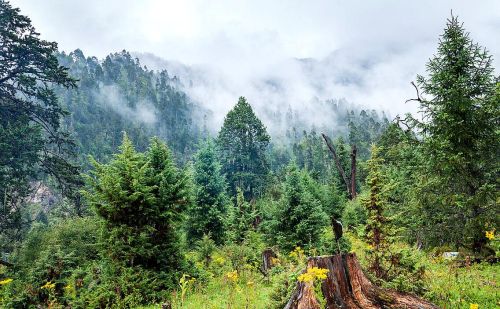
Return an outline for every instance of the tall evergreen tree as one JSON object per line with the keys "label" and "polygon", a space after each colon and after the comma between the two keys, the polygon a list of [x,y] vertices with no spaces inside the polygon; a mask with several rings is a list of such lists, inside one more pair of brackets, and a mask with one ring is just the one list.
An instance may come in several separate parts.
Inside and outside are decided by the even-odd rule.
{"label": "tall evergreen tree", "polygon": [[420,109],[423,115],[423,121],[416,123],[423,137],[422,151],[427,163],[421,173],[421,180],[416,191],[415,198],[418,203],[423,224],[422,228],[430,244],[452,243],[458,246],[467,246],[479,252],[487,242],[484,231],[489,226],[498,226],[500,218],[496,215],[497,209],[498,175],[499,169],[498,156],[500,152],[499,109],[499,100],[495,93],[495,79],[493,75],[492,59],[486,50],[473,42],[457,18],[452,16],[440,40],[437,53],[427,64],[428,77],[418,76],[417,83],[422,92],[416,100],[420,103]]}
{"label": "tall evergreen tree", "polygon": [[195,193],[194,202],[189,210],[188,239],[191,242],[201,239],[204,234],[209,234],[216,244],[222,244],[224,240],[226,226],[225,225],[225,218],[227,215],[229,205],[229,199],[226,193],[226,184],[225,179],[221,173],[221,166],[218,160],[215,144],[209,139],[199,150],[195,156],[194,171],[194,177]]}
{"label": "tall evergreen tree", "polygon": [[229,184],[229,188],[232,195],[236,195],[236,188],[241,188],[247,198],[251,198],[258,194],[264,183],[269,169],[266,154],[266,150],[270,141],[270,137],[267,132],[265,127],[255,114],[250,105],[244,97],[240,97],[235,107],[226,115],[223,126],[219,132],[217,142],[221,152],[221,160],[223,167],[223,172],[226,176]]}

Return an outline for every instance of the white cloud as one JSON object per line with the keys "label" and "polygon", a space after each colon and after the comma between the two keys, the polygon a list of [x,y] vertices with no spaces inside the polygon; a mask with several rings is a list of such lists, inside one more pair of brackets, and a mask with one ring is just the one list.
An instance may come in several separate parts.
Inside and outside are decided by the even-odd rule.
{"label": "white cloud", "polygon": [[[451,10],[460,17],[474,40],[489,49],[495,58],[496,68],[500,63],[500,42],[497,37],[500,30],[500,2],[493,0],[477,1],[400,1],[392,0],[370,1],[289,0],[285,1],[250,0],[241,1],[197,0],[170,1],[150,0],[90,0],[86,1],[54,0],[16,0],[11,2],[29,16],[44,38],[57,41],[65,51],[81,48],[87,55],[104,56],[111,52],[124,49],[137,52],[149,52],[169,61],[176,61],[192,66],[196,76],[169,63],[169,71],[191,75],[195,85],[189,89],[190,95],[213,110],[220,122],[225,112],[244,94],[254,105],[274,109],[285,109],[287,104],[302,108],[311,120],[322,122],[326,115],[308,105],[314,96],[321,99],[343,97],[358,104],[389,110],[393,114],[414,111],[416,107],[403,101],[415,95],[410,83],[418,73],[424,73],[425,64],[435,51],[440,35]],[[307,65],[301,65],[295,58],[316,58]],[[265,81],[273,81],[280,87],[280,91],[273,90]]]}

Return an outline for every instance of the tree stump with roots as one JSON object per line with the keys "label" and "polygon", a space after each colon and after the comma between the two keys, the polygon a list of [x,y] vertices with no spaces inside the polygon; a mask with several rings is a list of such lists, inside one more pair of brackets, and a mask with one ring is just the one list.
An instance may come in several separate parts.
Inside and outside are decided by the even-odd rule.
{"label": "tree stump with roots", "polygon": [[[350,252],[349,254],[340,254],[332,256],[326,256],[312,257],[308,259],[307,268],[315,267],[328,269],[327,278],[322,281],[321,288],[323,298],[326,302],[325,308],[332,309],[376,309],[383,308],[428,309],[438,309],[437,306],[416,296],[409,294],[387,289],[383,289],[373,284],[365,275],[362,270],[355,254]],[[296,288],[284,309],[321,309],[320,305],[315,295],[313,283],[309,282],[298,282]]]}

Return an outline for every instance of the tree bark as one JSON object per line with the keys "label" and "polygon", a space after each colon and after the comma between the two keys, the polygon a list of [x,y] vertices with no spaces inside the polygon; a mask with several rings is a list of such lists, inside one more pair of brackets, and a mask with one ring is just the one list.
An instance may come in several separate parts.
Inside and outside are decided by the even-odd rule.
{"label": "tree bark", "polygon": [[277,257],[276,253],[270,248],[268,248],[263,251],[262,256],[262,261],[261,272],[266,276],[271,268],[275,266],[273,259],[277,258]]}
{"label": "tree bark", "polygon": [[[364,274],[354,253],[340,255],[312,257],[308,259],[307,268],[316,267],[329,269],[327,277],[321,284],[321,290],[326,304],[325,308],[330,309],[378,309],[382,308],[419,309],[439,309],[436,305],[413,295],[392,290],[381,288],[372,284]],[[297,286],[285,308],[286,309],[319,309],[320,305],[314,293],[314,288],[313,283],[303,282],[298,282]]]}

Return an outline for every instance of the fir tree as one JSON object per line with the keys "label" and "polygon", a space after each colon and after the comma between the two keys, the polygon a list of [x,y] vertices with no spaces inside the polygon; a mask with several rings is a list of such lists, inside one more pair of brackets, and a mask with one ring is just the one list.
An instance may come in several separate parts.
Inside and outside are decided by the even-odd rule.
{"label": "fir tree", "polygon": [[308,184],[312,180],[308,175],[302,174],[298,169],[295,163],[291,163],[288,167],[284,188],[284,193],[278,213],[275,228],[275,232],[278,242],[283,249],[290,251],[297,246],[306,247],[311,247],[318,243],[319,237],[328,221],[327,216],[323,210],[321,202],[315,194],[315,192],[310,192]]}
{"label": "fir tree", "polygon": [[255,209],[252,204],[246,201],[243,194],[243,190],[237,187],[236,204],[229,207],[228,219],[227,217],[228,225],[228,231],[227,235],[230,240],[240,243],[244,240],[246,236],[248,231],[252,230],[254,225],[257,214]]}
{"label": "fir tree", "polygon": [[430,244],[452,243],[457,246],[468,246],[478,253],[487,242],[484,231],[487,226],[498,226],[497,197],[498,154],[500,150],[499,111],[499,100],[495,93],[495,79],[493,75],[492,59],[486,50],[473,42],[457,18],[452,15],[440,40],[437,53],[427,64],[428,77],[418,76],[417,83],[422,92],[417,98],[424,121],[415,121],[423,137],[422,150],[425,161],[415,195],[422,221],[422,230]]}
{"label": "fir tree", "polygon": [[92,173],[93,177],[89,177],[89,188],[86,192],[86,196],[90,203],[95,209],[98,215],[104,219],[105,234],[103,234],[106,251],[112,260],[125,267],[132,267],[139,266],[158,272],[168,272],[171,281],[174,274],[182,268],[183,258],[180,248],[178,231],[182,212],[189,201],[188,189],[185,176],[175,167],[170,153],[166,146],[157,139],[153,139],[147,154],[138,153],[134,148],[131,142],[125,134],[120,149],[120,153],[116,154],[109,164],[101,164],[93,161],[95,169]]}
{"label": "fir tree", "polygon": [[226,183],[224,178],[221,173],[221,166],[217,158],[217,154],[215,146],[213,142],[209,139],[200,149],[195,156],[194,171],[194,202],[189,210],[188,238],[190,242],[201,239],[205,234],[209,234],[215,243],[219,245],[223,243],[225,234],[225,218],[227,215],[229,204],[229,199],[226,193]]}

